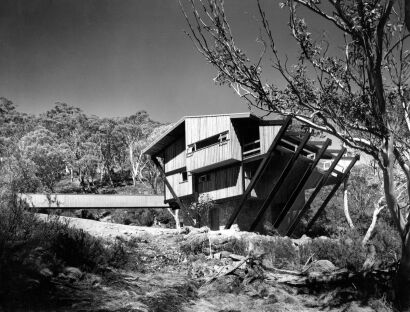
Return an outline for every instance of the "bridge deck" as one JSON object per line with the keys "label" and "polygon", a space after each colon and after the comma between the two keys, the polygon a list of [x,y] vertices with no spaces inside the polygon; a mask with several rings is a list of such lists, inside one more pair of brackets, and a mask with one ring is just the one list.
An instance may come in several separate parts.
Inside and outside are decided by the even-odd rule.
{"label": "bridge deck", "polygon": [[164,197],[161,195],[120,195],[112,194],[106,195],[84,194],[52,194],[48,195],[42,194],[21,194],[20,197],[28,203],[30,207],[39,208],[48,208],[81,209],[96,209],[103,208],[110,209],[133,208],[169,208],[169,204],[164,204]]}

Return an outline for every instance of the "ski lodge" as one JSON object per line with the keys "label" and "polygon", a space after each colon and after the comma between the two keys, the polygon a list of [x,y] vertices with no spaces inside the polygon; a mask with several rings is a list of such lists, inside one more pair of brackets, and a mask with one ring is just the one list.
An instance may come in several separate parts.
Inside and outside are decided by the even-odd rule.
{"label": "ski lodge", "polygon": [[311,131],[292,131],[292,118],[265,120],[247,112],[243,113],[183,117],[142,151],[150,156],[164,177],[164,190],[165,202],[174,207],[183,208],[203,195],[207,195],[217,204],[209,213],[209,227],[214,230],[224,228],[229,229],[234,223],[242,230],[264,233],[267,224],[283,235],[292,236],[315,200],[319,199],[318,194],[326,188],[327,194],[321,196],[319,206],[304,227],[303,232],[309,230],[338,188],[348,176],[349,172],[359,157],[345,157],[346,149],[330,150],[331,140],[313,141]]}

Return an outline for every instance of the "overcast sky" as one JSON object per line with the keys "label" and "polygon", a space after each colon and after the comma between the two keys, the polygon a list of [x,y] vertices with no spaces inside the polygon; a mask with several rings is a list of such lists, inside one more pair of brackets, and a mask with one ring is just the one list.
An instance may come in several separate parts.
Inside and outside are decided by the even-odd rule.
{"label": "overcast sky", "polygon": [[[229,88],[215,86],[212,80],[216,72],[195,50],[191,42],[182,31],[187,28],[177,0],[0,0],[0,95],[12,100],[21,112],[40,113],[49,109],[58,101],[82,108],[85,112],[101,116],[124,116],[146,109],[155,120],[171,123],[184,115],[247,111],[247,107]],[[239,44],[246,51],[257,56],[257,45],[255,41],[258,33],[256,0],[226,0],[225,6]],[[271,16],[272,26],[282,51],[296,52],[289,42],[286,11],[280,9],[277,1],[262,1]]]}

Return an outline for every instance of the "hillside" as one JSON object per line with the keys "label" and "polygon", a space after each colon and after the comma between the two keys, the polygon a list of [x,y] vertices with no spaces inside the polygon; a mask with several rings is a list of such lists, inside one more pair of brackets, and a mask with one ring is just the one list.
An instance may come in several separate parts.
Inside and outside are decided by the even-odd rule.
{"label": "hillside", "polygon": [[[375,299],[372,294],[365,294],[360,289],[360,284],[329,282],[317,283],[315,287],[307,287],[303,283],[297,285],[302,279],[291,277],[296,271],[295,254],[291,252],[301,243],[284,238],[262,236],[257,234],[231,231],[208,232],[204,229],[185,229],[183,233],[170,229],[147,227],[138,227],[73,218],[60,217],[60,221],[69,222],[70,226],[83,229],[93,235],[111,241],[120,239],[130,242],[128,252],[131,256],[133,265],[126,269],[107,268],[105,273],[101,275],[83,273],[68,283],[56,278],[54,282],[62,284],[56,296],[64,296],[59,298],[59,310],[100,311],[276,311],[391,311],[383,299]],[[330,262],[318,261],[309,265],[309,278],[337,271]],[[295,270],[277,269],[285,262],[294,266]],[[209,241],[211,241],[212,257],[209,256]],[[42,219],[47,220],[47,215],[38,215]],[[239,255],[247,250],[248,257]]]}

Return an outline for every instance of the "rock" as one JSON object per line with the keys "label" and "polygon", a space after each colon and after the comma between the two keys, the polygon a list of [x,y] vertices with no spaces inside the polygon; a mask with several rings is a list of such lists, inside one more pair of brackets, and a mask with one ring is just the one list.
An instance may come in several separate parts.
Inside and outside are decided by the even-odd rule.
{"label": "rock", "polygon": [[237,225],[239,224],[233,224],[230,229],[231,230],[237,232],[241,231],[240,230],[239,226]]}
{"label": "rock", "polygon": [[53,272],[48,268],[44,268],[42,269],[41,269],[39,273],[41,274],[39,275],[45,276],[43,277],[49,278],[53,276]]}
{"label": "rock", "polygon": [[63,273],[64,271],[65,276],[69,278],[71,280],[80,280],[83,275],[82,271],[80,269],[73,267],[65,267]]}
{"label": "rock", "polygon": [[104,222],[112,222],[112,216],[110,215],[103,217],[99,219],[99,221]]}
{"label": "rock", "polygon": [[303,236],[298,239],[292,239],[293,243],[297,245],[298,246],[300,246],[310,243],[312,240],[313,239],[304,234]]}
{"label": "rock", "polygon": [[319,273],[327,272],[331,272],[337,269],[337,268],[334,264],[327,260],[319,260],[312,263],[307,270],[307,272],[311,273],[314,272],[321,272]]}
{"label": "rock", "polygon": [[231,254],[231,252],[225,251],[221,251],[220,254],[221,254],[221,258],[229,258]]}
{"label": "rock", "polygon": [[92,285],[95,286],[99,285],[101,283],[102,279],[100,276],[90,273],[89,273],[85,275],[85,280]]}
{"label": "rock", "polygon": [[228,256],[235,261],[241,261],[245,259],[246,257],[241,255],[231,254]]}
{"label": "rock", "polygon": [[356,302],[352,302],[342,311],[345,312],[375,312],[375,310],[373,308],[369,307],[362,307]]}
{"label": "rock", "polygon": [[188,227],[182,227],[180,230],[180,234],[188,234],[190,232],[190,228]]}

